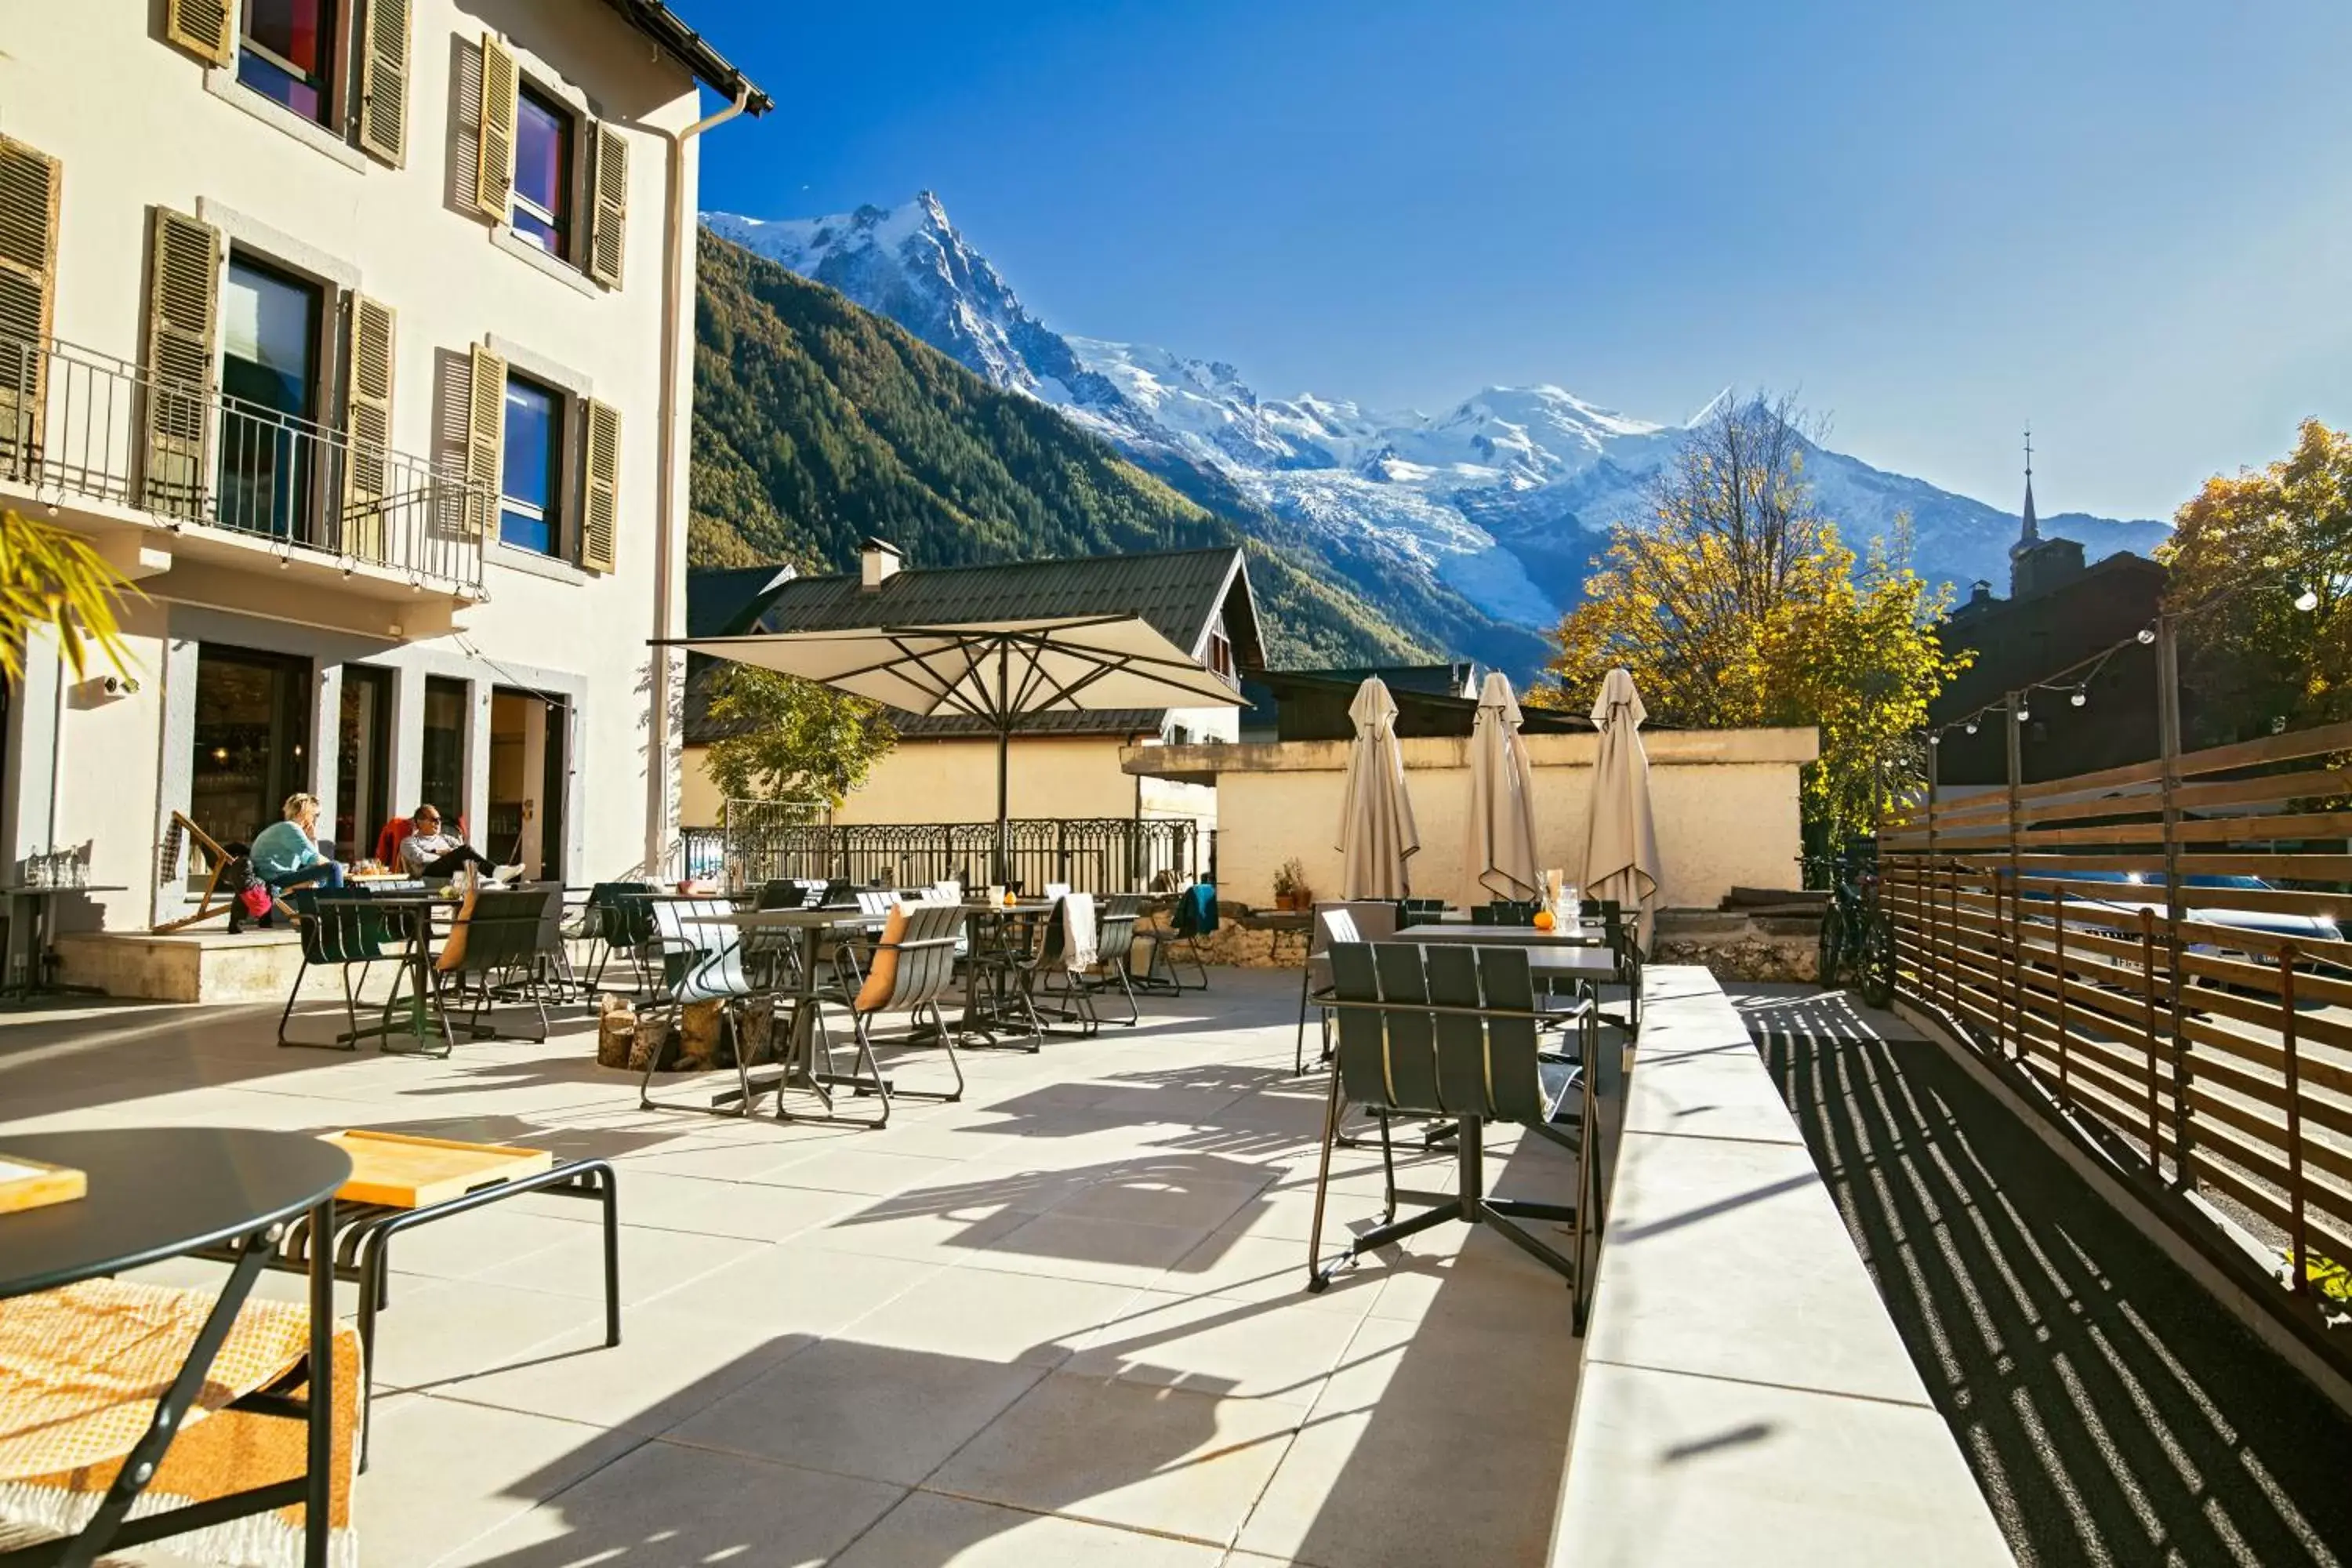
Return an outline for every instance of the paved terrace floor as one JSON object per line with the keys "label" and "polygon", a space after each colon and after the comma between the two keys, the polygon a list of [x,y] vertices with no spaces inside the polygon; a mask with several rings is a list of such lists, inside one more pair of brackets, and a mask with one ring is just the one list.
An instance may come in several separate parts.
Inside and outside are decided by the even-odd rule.
{"label": "paved terrace floor", "polygon": [[1731,987],[1929,1389],[1955,1432],[2023,1568],[2079,1564],[2328,1568],[2352,1562],[2352,1422],[2258,1342],[1951,1059],[1894,1016],[1808,987]]}
{"label": "paved terrace floor", "polygon": [[[1442,1226],[1313,1298],[1301,1290],[1322,1082],[1290,1079],[1296,976],[1221,971],[1209,993],[1146,1001],[1142,1026],[1049,1043],[1041,1056],[971,1052],[969,1098],[946,1107],[907,1100],[879,1133],[637,1110],[634,1081],[593,1068],[588,1026],[562,1027],[549,1044],[469,1043],[447,1061],[277,1049],[272,1008],[109,1008],[0,1023],[0,1139],[10,1130],[197,1123],[326,1131],[353,1125],[533,1144],[619,1162],[624,1232],[625,1344],[601,1349],[599,1242],[591,1205],[530,1197],[403,1237],[382,1338],[373,1462],[356,1500],[365,1563],[658,1568],[708,1563],[925,1568],[939,1564],[1515,1565],[1543,1560],[1571,1416],[1577,1359],[1564,1287],[1487,1232]],[[1502,1193],[1567,1199],[1571,1167],[1540,1142],[1489,1165]],[[1377,1211],[1377,1156],[1344,1155],[1333,1223],[1365,1222]],[[1411,1184],[1449,1186],[1451,1161],[1422,1157]],[[154,1271],[181,1283],[218,1278],[201,1264]],[[908,1086],[939,1070],[928,1058],[903,1069]]]}

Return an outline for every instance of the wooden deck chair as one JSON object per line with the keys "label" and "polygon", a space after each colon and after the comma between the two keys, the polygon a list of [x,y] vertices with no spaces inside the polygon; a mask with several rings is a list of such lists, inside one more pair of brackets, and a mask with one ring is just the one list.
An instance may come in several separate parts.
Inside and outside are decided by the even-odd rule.
{"label": "wooden deck chair", "polygon": [[172,932],[231,911],[236,903],[235,892],[221,890],[222,879],[232,858],[220,844],[176,809],[172,813],[160,851],[158,883],[168,884],[179,879],[181,854],[192,844],[210,859],[210,868],[198,911],[151,927],[155,935]]}

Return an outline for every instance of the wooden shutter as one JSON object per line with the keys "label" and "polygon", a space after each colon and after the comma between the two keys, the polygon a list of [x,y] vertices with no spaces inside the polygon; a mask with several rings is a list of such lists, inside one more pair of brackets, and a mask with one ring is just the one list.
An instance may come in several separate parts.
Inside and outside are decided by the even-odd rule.
{"label": "wooden shutter", "polygon": [[362,295],[352,294],[347,303],[343,360],[346,378],[342,548],[364,561],[384,562],[384,504],[391,490],[389,460],[394,355],[394,312],[391,308]]}
{"label": "wooden shutter", "polygon": [[481,538],[494,533],[501,490],[501,462],[504,405],[509,368],[503,357],[477,344],[471,351],[466,449],[466,474],[469,489],[463,514],[466,532]]}
{"label": "wooden shutter", "polygon": [[608,288],[621,287],[627,201],[629,148],[625,140],[614,128],[600,124],[595,127],[593,178],[587,270],[591,278]]}
{"label": "wooden shutter", "polygon": [[16,141],[0,136],[0,476],[29,481],[38,458],[45,409],[45,372],[54,300],[55,260],[61,184],[58,162]]}
{"label": "wooden shutter", "polygon": [[502,222],[510,216],[518,84],[518,72],[513,55],[492,35],[485,33],[482,43],[481,90],[478,116],[478,133],[475,203],[478,212]]}
{"label": "wooden shutter", "polygon": [[359,39],[360,64],[357,132],[360,147],[386,163],[398,167],[404,162],[404,121],[410,77],[410,0],[367,0],[365,27]]}
{"label": "wooden shutter", "polygon": [[165,0],[165,36],[173,42],[210,63],[226,66],[231,62],[233,52],[232,20],[235,0]]}
{"label": "wooden shutter", "polygon": [[153,209],[146,342],[142,477],[147,508],[181,518],[199,516],[208,484],[207,460],[216,358],[222,241],[216,228],[159,206]]}
{"label": "wooden shutter", "polygon": [[585,429],[580,563],[586,570],[609,574],[615,569],[618,504],[618,464],[621,418],[615,407],[590,398],[584,402]]}

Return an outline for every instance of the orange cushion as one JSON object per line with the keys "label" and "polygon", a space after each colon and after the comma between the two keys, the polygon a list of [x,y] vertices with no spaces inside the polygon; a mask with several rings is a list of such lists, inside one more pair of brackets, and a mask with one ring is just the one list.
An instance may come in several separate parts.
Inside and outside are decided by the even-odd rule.
{"label": "orange cushion", "polygon": [[[436,971],[446,973],[459,969],[465,958],[469,923],[474,915],[481,880],[475,877],[467,886],[459,910],[435,964]],[[429,918],[428,914],[420,911],[419,918]]]}
{"label": "orange cushion", "polygon": [[907,907],[901,903],[891,908],[881,936],[882,948],[874,953],[871,967],[853,1005],[856,1011],[863,1013],[877,1012],[892,995],[899,954],[894,949],[904,938],[908,922]]}

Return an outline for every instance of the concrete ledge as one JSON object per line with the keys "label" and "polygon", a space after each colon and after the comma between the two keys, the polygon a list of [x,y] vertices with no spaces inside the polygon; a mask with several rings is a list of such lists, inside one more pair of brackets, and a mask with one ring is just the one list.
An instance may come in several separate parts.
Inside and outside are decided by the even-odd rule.
{"label": "concrete ledge", "polygon": [[1633,1568],[1720,1568],[1721,1563],[2007,1565],[2013,1559],[1948,1426],[1935,1407],[1739,1016],[1704,969],[1655,964],[1646,972],[1646,1018],[1627,1101],[1550,1563]]}
{"label": "concrete ledge", "polygon": [[[61,981],[97,987],[111,996],[184,1003],[283,1001],[302,965],[299,937],[288,929],[232,935],[215,928],[174,933],[92,932],[60,934],[56,941]],[[334,974],[322,974],[304,986],[305,996],[341,995]],[[376,966],[388,975],[390,965]]]}

